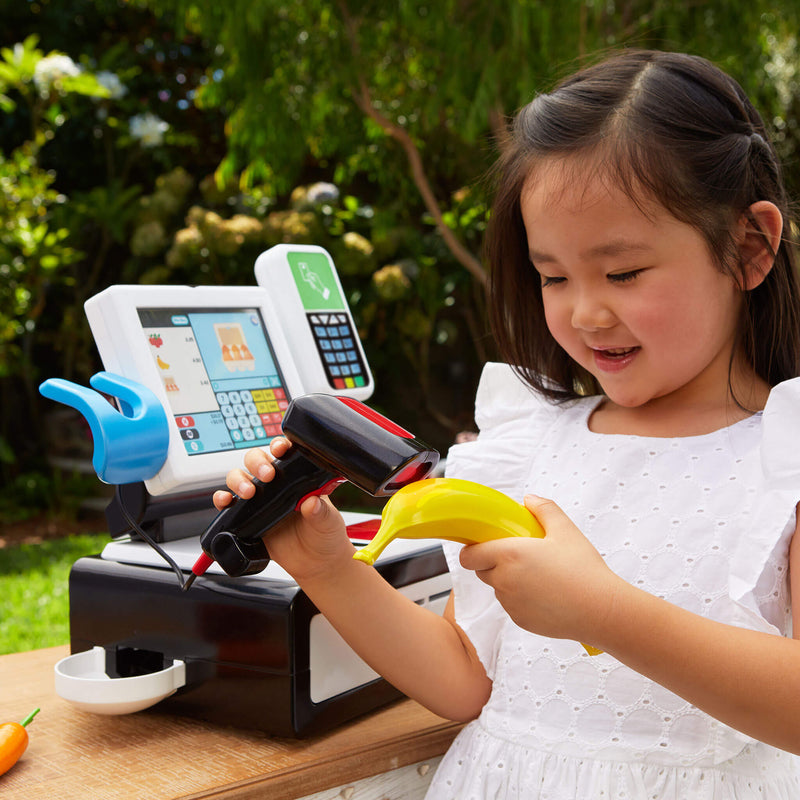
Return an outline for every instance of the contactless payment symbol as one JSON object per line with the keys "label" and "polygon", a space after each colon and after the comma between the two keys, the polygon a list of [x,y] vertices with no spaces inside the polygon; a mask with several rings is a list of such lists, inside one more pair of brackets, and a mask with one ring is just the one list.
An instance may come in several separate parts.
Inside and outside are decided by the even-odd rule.
{"label": "contactless payment symbol", "polygon": [[326,287],[318,274],[311,269],[305,261],[298,262],[298,267],[302,280],[310,286],[314,291],[319,292],[324,301],[330,297],[330,289]]}
{"label": "contactless payment symbol", "polygon": [[292,276],[303,306],[306,311],[323,310],[343,310],[347,307],[338,285],[331,263],[324,253],[298,250],[288,252],[286,256],[291,270]]}

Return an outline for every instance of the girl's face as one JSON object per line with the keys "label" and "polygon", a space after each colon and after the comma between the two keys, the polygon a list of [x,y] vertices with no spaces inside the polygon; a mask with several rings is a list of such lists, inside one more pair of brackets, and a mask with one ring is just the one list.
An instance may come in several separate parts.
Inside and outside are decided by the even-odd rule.
{"label": "girl's face", "polygon": [[533,268],[539,273],[547,325],[554,338],[573,359],[596,377],[612,404],[629,409],[675,400],[701,411],[728,399],[728,375],[742,293],[731,278],[721,273],[711,259],[706,242],[697,230],[678,220],[656,202],[636,203],[590,168],[584,181],[574,162],[549,161],[528,180],[521,195],[521,208]]}

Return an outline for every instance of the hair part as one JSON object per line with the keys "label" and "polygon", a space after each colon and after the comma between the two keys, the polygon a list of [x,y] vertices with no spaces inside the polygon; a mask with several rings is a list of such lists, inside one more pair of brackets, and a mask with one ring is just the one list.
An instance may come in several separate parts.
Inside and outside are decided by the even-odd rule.
{"label": "hair part", "polygon": [[[527,181],[535,180],[537,166],[556,158],[576,168],[592,168],[619,187],[637,204],[654,199],[678,220],[694,227],[705,240],[716,267],[743,286],[747,269],[735,239],[736,224],[759,199],[773,202],[784,217],[783,235],[771,271],[755,290],[744,291],[736,347],[769,386],[800,375],[800,291],[794,251],[785,234],[790,228],[790,211],[779,162],[762,120],[737,82],[705,59],[687,54],[631,50],[589,67],[562,81],[551,93],[539,95],[518,113],[495,170],[495,200],[486,239],[486,252],[490,270],[490,316],[501,354],[532,387],[558,400],[602,391],[596,379],[568,356],[551,335],[545,321],[540,280],[529,259],[526,233],[521,212],[521,196]],[[750,216],[749,223],[758,231],[757,222]]]}

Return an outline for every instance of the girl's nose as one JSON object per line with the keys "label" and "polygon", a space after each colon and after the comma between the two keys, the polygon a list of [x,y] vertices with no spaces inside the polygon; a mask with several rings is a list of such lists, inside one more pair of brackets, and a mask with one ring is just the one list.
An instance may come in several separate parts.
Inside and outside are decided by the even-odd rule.
{"label": "girl's nose", "polygon": [[572,311],[571,322],[574,329],[588,331],[607,329],[613,326],[616,322],[616,317],[611,309],[601,296],[591,293],[582,293],[575,301]]}

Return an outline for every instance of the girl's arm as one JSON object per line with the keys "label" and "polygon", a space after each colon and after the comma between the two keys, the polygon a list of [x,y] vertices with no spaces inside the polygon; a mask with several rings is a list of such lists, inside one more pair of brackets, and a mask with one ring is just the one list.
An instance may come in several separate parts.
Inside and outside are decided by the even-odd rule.
{"label": "girl's arm", "polygon": [[[723,624],[694,614],[628,584],[609,570],[595,549],[554,502],[527,497],[526,504],[547,531],[545,539],[507,539],[465,547],[460,561],[495,589],[498,598],[517,624],[537,634],[571,639],[595,645],[633,669],[669,689],[717,719],[757,739],[791,752],[800,753],[800,641]],[[800,535],[794,535],[790,552],[790,573],[794,620],[800,620]],[[522,579],[535,573],[536,581]],[[795,637],[800,637],[800,625],[796,626]]]}
{"label": "girl's arm", "polygon": [[[372,668],[400,690],[440,716],[466,722],[476,717],[488,698],[491,684],[470,642],[455,623],[451,598],[443,617],[421,607],[389,585],[374,568],[348,557],[336,567],[336,574],[297,580],[308,596],[348,643]],[[324,514],[333,514],[332,505],[316,502],[328,509]]]}
{"label": "girl's arm", "polygon": [[[343,519],[327,498],[310,497],[304,502],[299,511],[264,537],[271,557],[291,574],[311,600],[361,658],[397,688],[441,716],[462,721],[475,718],[488,698],[491,684],[469,640],[455,622],[451,600],[444,615],[440,616],[419,606],[389,585],[373,567],[352,558],[355,549],[347,536]],[[274,469],[264,451],[254,450],[246,454],[245,463],[250,473],[267,482],[274,477]],[[252,496],[254,489],[248,475],[240,469],[228,474],[228,486],[240,496],[246,498]],[[289,447],[287,440],[277,439],[270,445],[273,455],[280,457]],[[220,492],[215,494],[215,503],[220,509],[230,502],[230,494]]]}

